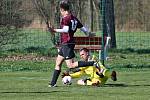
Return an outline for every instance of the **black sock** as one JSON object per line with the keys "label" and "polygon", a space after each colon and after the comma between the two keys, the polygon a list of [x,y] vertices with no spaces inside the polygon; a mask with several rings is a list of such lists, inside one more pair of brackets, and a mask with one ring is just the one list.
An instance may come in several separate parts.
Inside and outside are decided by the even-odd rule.
{"label": "black sock", "polygon": [[92,66],[94,65],[94,61],[87,61],[89,62],[83,61],[78,61],[78,67],[81,67]]}
{"label": "black sock", "polygon": [[61,71],[59,70],[54,70],[53,76],[51,81],[50,85],[54,86],[56,83]]}

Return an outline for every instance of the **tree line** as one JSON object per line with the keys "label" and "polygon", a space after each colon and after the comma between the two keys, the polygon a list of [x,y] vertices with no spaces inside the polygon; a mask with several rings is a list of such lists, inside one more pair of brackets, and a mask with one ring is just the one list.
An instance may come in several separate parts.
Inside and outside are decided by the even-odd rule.
{"label": "tree line", "polygon": [[[81,21],[83,23],[92,31],[102,31],[103,25],[103,7],[104,7],[103,2],[106,2],[106,6],[109,8],[111,3],[113,2],[114,6],[113,6],[109,9],[107,9],[108,11],[105,17],[109,20],[109,24],[113,21],[110,13],[113,8],[114,12],[114,19],[115,31],[127,32],[132,31],[136,32],[139,31],[143,31],[145,32],[150,31],[150,25],[149,21],[150,17],[149,14],[150,8],[150,4],[149,0],[69,0],[71,3],[70,8],[71,6],[72,12],[72,13],[78,17]],[[10,41],[5,42],[2,40],[8,40],[8,37],[12,38],[9,40],[15,40],[13,39],[17,37],[15,33],[21,28],[36,28],[37,24],[42,24],[38,28],[45,26],[44,25],[44,21],[37,10],[34,3],[32,3],[36,0],[1,0],[0,3],[0,44],[3,45]],[[59,9],[59,4],[60,0],[38,0],[41,4],[41,6],[45,8],[44,12],[47,13],[48,19],[51,24],[58,27],[59,25],[60,18]],[[36,23],[36,25],[33,27],[32,23]]]}
{"label": "tree line", "polygon": [[[114,2],[115,22],[116,30],[119,31],[149,31],[150,29],[149,17],[150,4],[149,0],[109,0]],[[26,27],[30,25],[36,18],[36,17],[40,19],[38,20],[43,20],[38,15],[33,3],[31,2],[34,0],[1,0],[0,3],[0,25],[9,25],[17,27]],[[106,1],[108,0],[69,0],[73,3],[72,4],[71,7],[74,14],[85,24],[92,30],[96,31],[99,30],[102,23],[99,22],[101,22],[101,18],[102,16],[100,12],[101,6],[101,2]],[[40,0],[45,2],[45,6],[48,10],[51,23],[55,25],[58,25],[59,21],[59,1],[61,0]]]}

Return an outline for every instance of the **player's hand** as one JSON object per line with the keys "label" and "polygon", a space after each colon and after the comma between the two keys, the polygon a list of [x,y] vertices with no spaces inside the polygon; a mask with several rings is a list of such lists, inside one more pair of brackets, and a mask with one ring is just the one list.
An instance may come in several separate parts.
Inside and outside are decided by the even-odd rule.
{"label": "player's hand", "polygon": [[92,83],[92,86],[96,86],[99,87],[101,85],[99,81]]}
{"label": "player's hand", "polygon": [[91,37],[97,36],[96,35],[96,33],[94,32],[88,32],[88,36]]}
{"label": "player's hand", "polygon": [[48,31],[52,33],[53,35],[55,32],[55,31],[53,27],[48,27]]}

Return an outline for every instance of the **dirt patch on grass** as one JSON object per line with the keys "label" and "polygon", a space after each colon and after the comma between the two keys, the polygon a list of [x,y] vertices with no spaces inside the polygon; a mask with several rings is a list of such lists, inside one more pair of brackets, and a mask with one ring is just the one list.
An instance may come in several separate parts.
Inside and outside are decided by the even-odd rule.
{"label": "dirt patch on grass", "polygon": [[30,55],[14,55],[1,58],[0,59],[2,61],[18,61],[25,60],[38,61],[45,61],[55,59],[55,57],[41,56],[29,54]]}

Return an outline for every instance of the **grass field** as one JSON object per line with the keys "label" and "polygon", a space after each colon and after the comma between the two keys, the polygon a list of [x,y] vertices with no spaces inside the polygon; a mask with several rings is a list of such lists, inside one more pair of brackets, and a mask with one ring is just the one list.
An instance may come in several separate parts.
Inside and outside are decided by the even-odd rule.
{"label": "grass field", "polygon": [[[116,35],[117,45],[117,49],[111,50],[108,53],[110,58],[105,64],[118,72],[118,81],[114,82],[110,79],[105,85],[101,87],[85,86],[79,86],[74,83],[71,86],[64,86],[59,77],[58,83],[58,87],[54,88],[48,88],[48,82],[52,73],[54,66],[54,57],[56,56],[57,50],[52,48],[53,46],[51,42],[49,34],[41,31],[36,30],[32,31],[31,30],[27,30],[22,32],[27,35],[24,37],[19,37],[20,41],[16,44],[10,44],[3,46],[0,52],[0,100],[72,100],[92,100],[90,99],[99,100],[112,100],[110,99],[117,100],[150,100],[150,79],[149,81],[150,75],[150,42],[149,40],[150,36],[148,32],[138,33],[133,32],[131,33],[121,33],[117,32]],[[66,67],[63,67],[63,71]],[[72,81],[75,82],[77,80]]]}
{"label": "grass field", "polygon": [[[110,62],[109,60],[108,62],[110,66],[115,67],[124,67],[122,66],[131,67],[150,67],[150,60],[149,62],[150,56],[150,43],[149,39],[150,37],[150,33],[148,32],[116,32],[116,35],[117,49],[119,49],[119,51],[115,49],[113,52],[108,52],[108,53],[111,58]],[[4,51],[1,51],[0,49],[0,58],[3,57],[13,55],[23,54],[24,55],[28,55],[28,53],[34,53],[37,55],[47,56],[51,57],[55,57],[57,54],[57,50],[52,48],[53,46],[50,39],[50,34],[45,32],[41,30],[23,30],[25,31],[20,31],[27,35],[23,37],[20,37],[20,42],[19,42],[16,44],[10,44],[3,46]],[[7,66],[7,64],[2,64],[3,66]],[[76,34],[80,34],[82,33],[78,33]],[[96,33],[99,34],[101,33]],[[14,64],[13,65],[16,67]]]}
{"label": "grass field", "polygon": [[1,72],[0,75],[1,76],[0,81],[0,100],[72,100],[100,100],[149,100],[150,96],[150,82],[149,78],[150,69],[144,68],[142,69],[130,69],[118,70],[116,69],[118,73],[118,81],[114,82],[110,79],[108,80],[107,84],[101,87],[85,86],[78,86],[74,83],[70,86],[64,86],[61,81],[61,79],[58,80],[58,87],[50,88],[47,87],[48,82],[50,77],[50,72],[38,72],[34,71],[24,72]]}
{"label": "grass field", "polygon": [[[17,43],[15,44],[11,44],[3,45],[1,49],[6,50],[14,49],[21,50],[25,50],[31,48],[36,48],[40,49],[44,48],[44,49],[48,48],[52,48],[54,45],[52,44],[51,37],[50,33],[40,30],[24,30],[20,31],[21,34],[25,34],[24,35],[19,37],[18,39],[19,39]],[[149,40],[150,36],[150,32],[116,32],[116,39],[117,49],[124,49],[128,48],[137,49],[150,49],[150,44],[149,46],[150,42]],[[86,36],[81,32],[78,32],[74,35],[78,36],[83,35],[81,36]],[[102,33],[100,32],[96,32],[97,36],[101,36]],[[57,32],[56,35],[57,36],[58,36]],[[57,37],[56,37],[57,39],[59,38]]]}

